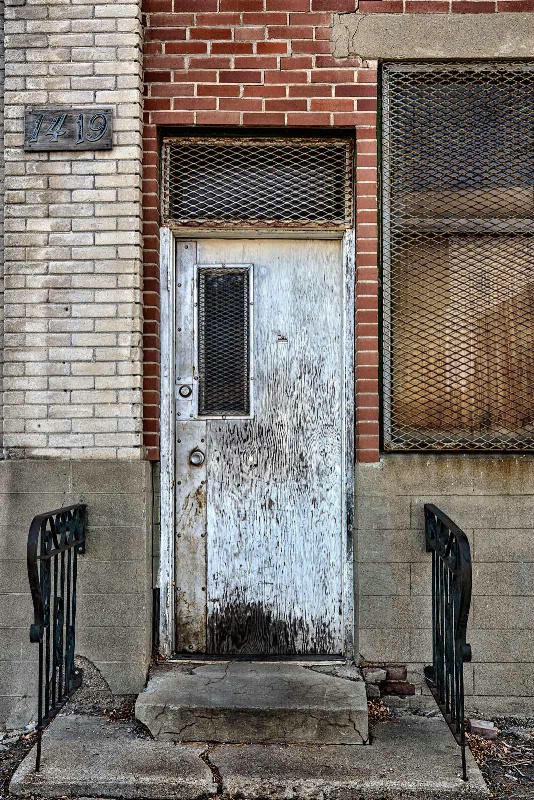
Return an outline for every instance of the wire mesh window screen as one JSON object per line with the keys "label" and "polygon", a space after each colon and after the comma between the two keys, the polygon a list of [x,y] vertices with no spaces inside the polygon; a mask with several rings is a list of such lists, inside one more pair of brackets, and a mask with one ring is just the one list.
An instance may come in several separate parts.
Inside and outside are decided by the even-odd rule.
{"label": "wire mesh window screen", "polygon": [[183,138],[165,140],[163,146],[163,177],[162,214],[166,225],[221,227],[244,227],[343,228],[351,226],[352,192],[352,145],[350,140],[290,138],[286,139]]}
{"label": "wire mesh window screen", "polygon": [[199,416],[241,416],[250,414],[250,267],[198,267],[198,330]]}
{"label": "wire mesh window screen", "polygon": [[487,64],[385,65],[383,75],[383,332],[384,446],[386,450],[534,450],[534,149],[534,65],[525,63]]}

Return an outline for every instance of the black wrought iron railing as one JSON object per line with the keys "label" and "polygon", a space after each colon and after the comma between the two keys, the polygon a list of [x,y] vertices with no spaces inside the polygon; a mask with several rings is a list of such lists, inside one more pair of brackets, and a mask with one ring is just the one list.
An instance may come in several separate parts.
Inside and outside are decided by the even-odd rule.
{"label": "black wrought iron railing", "polygon": [[39,644],[38,706],[37,726],[36,771],[40,769],[42,732],[66,701],[74,689],[80,686],[82,678],[81,672],[74,666],[76,609],[77,570],[78,555],[85,552],[87,505],[78,504],[36,516],[30,526],[27,547],[27,567],[34,612],[34,621],[30,628],[30,641]]}
{"label": "black wrought iron railing", "polygon": [[467,780],[464,700],[464,681],[463,664],[471,660],[471,647],[466,641],[467,625],[471,599],[472,569],[470,546],[465,533],[447,516],[434,505],[426,504],[424,508],[426,545],[427,552],[432,552],[432,605],[433,665],[425,667],[425,677],[430,690],[461,749],[463,779]]}

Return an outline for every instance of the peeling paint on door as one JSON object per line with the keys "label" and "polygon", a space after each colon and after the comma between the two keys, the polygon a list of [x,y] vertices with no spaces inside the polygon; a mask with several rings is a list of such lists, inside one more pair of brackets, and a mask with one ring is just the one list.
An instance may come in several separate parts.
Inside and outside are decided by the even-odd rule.
{"label": "peeling paint on door", "polygon": [[[184,421],[182,426],[205,424],[205,487],[199,504],[191,498],[198,490],[188,465],[188,492],[177,506],[177,575],[187,571],[177,586],[177,620],[186,618],[191,591],[191,534],[183,569],[178,566],[184,544],[184,527],[194,530],[197,541],[205,510],[206,576],[206,649],[213,654],[337,654],[343,652],[342,563],[343,481],[343,267],[340,240],[230,240],[208,239],[197,242],[197,264],[254,264],[254,312],[253,335],[254,400],[252,417]],[[177,445],[177,476],[188,460],[188,449]],[[196,633],[182,649],[197,649],[202,638]],[[196,623],[188,622],[189,630],[199,630],[198,602]],[[202,573],[197,562],[195,573],[197,583]]]}

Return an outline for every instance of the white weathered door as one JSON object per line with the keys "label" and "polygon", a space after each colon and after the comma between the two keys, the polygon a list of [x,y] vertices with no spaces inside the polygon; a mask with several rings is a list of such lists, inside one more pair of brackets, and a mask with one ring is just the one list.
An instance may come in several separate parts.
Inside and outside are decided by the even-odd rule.
{"label": "white weathered door", "polygon": [[176,323],[176,650],[217,654],[340,654],[343,650],[342,553],[343,509],[343,286],[342,248],[340,240],[209,239],[176,243],[177,318]]}

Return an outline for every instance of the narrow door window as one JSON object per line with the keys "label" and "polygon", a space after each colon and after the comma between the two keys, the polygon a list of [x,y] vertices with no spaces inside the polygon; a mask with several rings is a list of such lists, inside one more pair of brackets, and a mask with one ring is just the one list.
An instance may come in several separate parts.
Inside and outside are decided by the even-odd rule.
{"label": "narrow door window", "polygon": [[198,267],[197,273],[198,317],[198,340],[199,416],[249,416],[251,411],[251,265]]}

